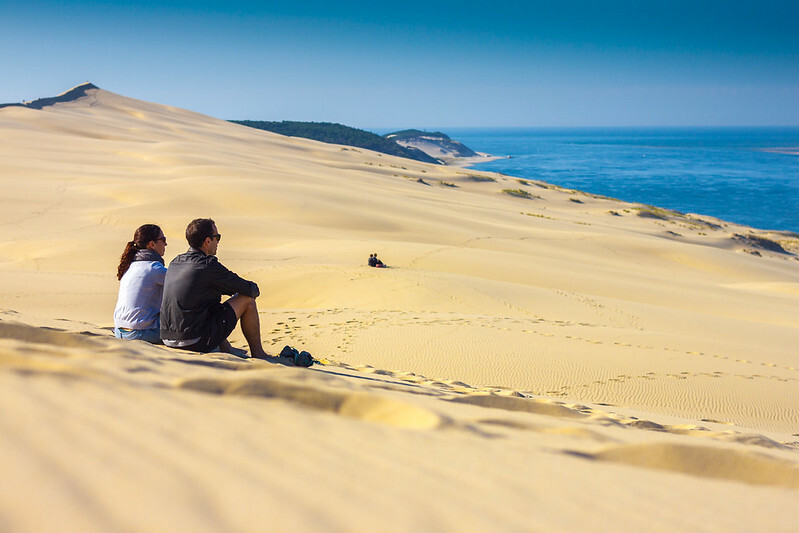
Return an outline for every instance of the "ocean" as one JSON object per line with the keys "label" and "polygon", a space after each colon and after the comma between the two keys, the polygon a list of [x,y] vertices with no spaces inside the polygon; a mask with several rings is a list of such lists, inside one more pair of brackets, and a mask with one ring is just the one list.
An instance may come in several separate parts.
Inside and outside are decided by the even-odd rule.
{"label": "ocean", "polygon": [[799,128],[681,128],[489,129],[467,129],[452,128],[443,130],[452,138],[479,152],[512,157],[474,165],[470,168],[503,173],[514,177],[541,180],[557,185],[629,201],[653,205],[682,212],[708,215],[761,229],[799,232]]}

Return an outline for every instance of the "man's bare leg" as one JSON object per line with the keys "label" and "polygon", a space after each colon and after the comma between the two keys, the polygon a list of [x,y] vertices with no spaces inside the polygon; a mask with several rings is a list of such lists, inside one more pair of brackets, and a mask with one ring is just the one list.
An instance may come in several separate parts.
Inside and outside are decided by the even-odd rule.
{"label": "man's bare leg", "polygon": [[243,356],[249,357],[246,350],[235,348],[233,348],[229,341],[226,339],[220,342],[219,349],[220,352],[229,353],[241,357],[245,357]]}
{"label": "man's bare leg", "polygon": [[232,307],[240,321],[242,331],[248,343],[252,356],[258,358],[264,358],[268,357],[261,344],[260,323],[256,302],[254,298],[247,296],[236,294],[226,301]]}

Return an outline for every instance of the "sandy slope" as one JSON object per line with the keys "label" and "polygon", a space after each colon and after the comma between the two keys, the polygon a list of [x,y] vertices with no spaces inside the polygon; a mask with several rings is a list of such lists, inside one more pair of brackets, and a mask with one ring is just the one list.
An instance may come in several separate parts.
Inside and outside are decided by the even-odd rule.
{"label": "sandy slope", "polygon": [[[4,194],[0,214],[0,461],[12,482],[0,490],[0,531],[39,531],[66,523],[72,531],[165,530],[176,522],[200,531],[255,530],[264,523],[306,529],[544,530],[613,529],[624,524],[637,529],[790,530],[797,482],[799,418],[799,239],[789,234],[761,232],[705,217],[680,215],[499,175],[418,163],[366,151],[281,136],[91,88],[83,98],[39,109],[0,108],[0,178]],[[108,338],[117,286],[113,273],[124,243],[140,223],[158,222],[168,236],[167,261],[185,250],[184,225],[197,216],[212,216],[223,235],[219,260],[259,285],[264,343],[274,352],[287,343],[306,348],[330,363],[308,371],[214,355],[206,357]],[[392,268],[371,270],[363,264],[374,251]],[[777,241],[787,253],[766,250]]]}
{"label": "sandy slope", "polygon": [[[413,374],[336,363],[304,370],[219,355],[204,356],[109,338],[103,330],[89,329],[80,334],[41,329],[9,321],[0,322],[0,464],[5,478],[0,498],[3,531],[261,531],[265,530],[424,531],[636,530],[657,531],[792,531],[799,476],[796,444],[782,444],[757,433],[732,430],[719,424],[636,416],[614,408],[559,402],[543,397],[518,397],[515,392],[475,388],[461,382],[432,380]],[[62,320],[65,328],[86,327]]]}

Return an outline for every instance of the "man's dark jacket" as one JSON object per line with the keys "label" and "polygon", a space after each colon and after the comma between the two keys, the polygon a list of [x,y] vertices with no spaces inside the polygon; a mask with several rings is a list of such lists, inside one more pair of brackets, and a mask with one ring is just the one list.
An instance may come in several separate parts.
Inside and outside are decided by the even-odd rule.
{"label": "man's dark jacket", "polygon": [[259,294],[258,286],[253,282],[243,279],[223,266],[215,256],[208,255],[197,249],[191,248],[185,253],[177,256],[170,263],[166,273],[161,310],[161,338],[169,340],[186,340],[202,337],[205,333],[210,308],[215,305],[220,305],[222,294],[231,295],[236,293],[257,298]]}

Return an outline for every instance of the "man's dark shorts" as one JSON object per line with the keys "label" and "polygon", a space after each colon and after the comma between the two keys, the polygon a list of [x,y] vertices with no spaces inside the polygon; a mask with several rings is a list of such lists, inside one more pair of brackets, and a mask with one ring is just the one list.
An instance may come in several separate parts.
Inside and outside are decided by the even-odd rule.
{"label": "man's dark shorts", "polygon": [[210,307],[208,319],[206,323],[205,334],[197,343],[183,348],[184,349],[198,352],[207,353],[214,350],[232,333],[236,326],[238,319],[234,310],[226,301],[225,303],[215,304]]}

